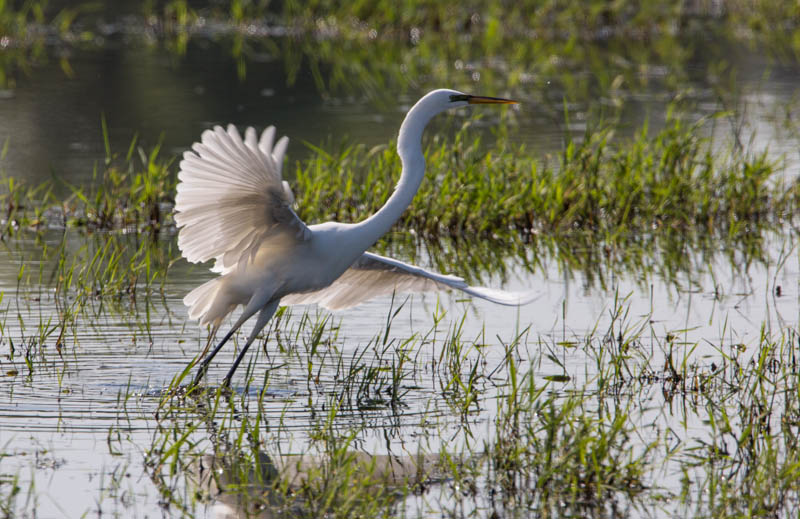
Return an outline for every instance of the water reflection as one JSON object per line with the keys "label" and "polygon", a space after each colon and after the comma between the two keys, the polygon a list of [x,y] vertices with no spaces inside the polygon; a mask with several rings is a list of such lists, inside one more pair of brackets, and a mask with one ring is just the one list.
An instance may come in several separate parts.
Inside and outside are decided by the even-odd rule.
{"label": "water reflection", "polygon": [[280,455],[273,458],[263,451],[258,451],[252,458],[235,452],[202,455],[194,460],[188,468],[187,481],[211,502],[212,516],[218,519],[297,517],[313,517],[314,505],[309,505],[307,493],[313,495],[322,489],[321,479],[347,478],[344,474],[337,474],[337,470],[346,470],[353,478],[329,507],[335,508],[348,500],[348,494],[366,490],[371,496],[385,495],[389,501],[399,501],[412,489],[429,485],[441,475],[439,455],[430,454],[417,456],[369,453],[356,451],[340,453],[335,461],[324,455]]}

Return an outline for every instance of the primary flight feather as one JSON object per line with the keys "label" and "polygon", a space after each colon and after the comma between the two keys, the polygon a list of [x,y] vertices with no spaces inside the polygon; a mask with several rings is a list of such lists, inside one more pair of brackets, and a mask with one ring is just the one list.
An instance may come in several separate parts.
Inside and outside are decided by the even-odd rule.
{"label": "primary flight feather", "polygon": [[269,127],[258,137],[254,128],[247,128],[243,138],[233,125],[206,130],[181,160],[175,208],[176,225],[179,229],[178,246],[187,260],[194,263],[215,260],[212,270],[220,275],[191,291],[184,299],[191,318],[212,326],[212,337],[225,319],[238,305],[245,306],[242,314],[222,340],[202,361],[193,384],[198,383],[215,355],[238,328],[257,313],[256,325],[223,382],[228,384],[247,350],[279,305],[315,303],[330,309],[348,308],[372,298],[394,292],[457,289],[470,295],[505,305],[521,305],[533,300],[533,294],[519,294],[481,287],[469,287],[462,278],[436,273],[393,259],[366,252],[392,226],[412,200],[424,176],[425,164],[421,144],[421,135],[428,121],[435,115],[447,109],[472,104],[510,104],[509,100],[468,95],[457,91],[441,89],[429,92],[411,108],[400,128],[397,147],[403,166],[400,180],[393,194],[379,211],[364,221],[354,224],[331,222],[308,226],[293,211],[294,196],[287,182],[282,180],[281,169],[288,141],[285,136],[275,142],[275,127]]}

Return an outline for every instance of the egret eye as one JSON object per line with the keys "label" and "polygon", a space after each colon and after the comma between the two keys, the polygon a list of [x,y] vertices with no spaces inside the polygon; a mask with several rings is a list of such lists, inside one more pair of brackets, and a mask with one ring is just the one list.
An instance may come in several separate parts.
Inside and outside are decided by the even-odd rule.
{"label": "egret eye", "polygon": [[464,94],[460,94],[458,95],[450,95],[450,101],[453,102],[464,101],[468,101],[469,97],[469,95]]}

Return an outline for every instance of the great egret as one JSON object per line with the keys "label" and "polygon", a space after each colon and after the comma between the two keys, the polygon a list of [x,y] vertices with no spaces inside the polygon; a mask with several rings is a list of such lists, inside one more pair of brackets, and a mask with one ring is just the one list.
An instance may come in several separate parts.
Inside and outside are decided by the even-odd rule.
{"label": "great egret", "polygon": [[347,308],[374,297],[398,291],[457,289],[474,296],[505,305],[525,304],[534,298],[526,295],[467,285],[462,278],[436,273],[396,260],[365,251],[390,229],[413,199],[424,176],[425,164],[421,143],[422,131],[433,116],[448,109],[477,104],[514,104],[511,100],[471,95],[440,88],[425,95],[408,112],[399,130],[397,149],[402,162],[402,174],[394,192],[382,208],[366,220],[353,224],[330,222],[307,226],[292,209],[294,196],[287,182],[282,180],[281,170],[288,139],[283,137],[274,143],[275,128],[270,126],[258,137],[254,128],[247,128],[243,140],[234,125],[206,130],[181,160],[175,208],[175,221],[179,229],[178,246],[187,260],[195,263],[216,259],[211,270],[222,275],[192,290],[184,299],[191,318],[212,326],[208,348],[222,321],[239,305],[245,306],[242,314],[224,337],[201,362],[193,386],[200,381],[212,359],[242,324],[258,312],[253,330],[223,382],[227,386],[246,352],[279,305],[316,303],[329,309]]}

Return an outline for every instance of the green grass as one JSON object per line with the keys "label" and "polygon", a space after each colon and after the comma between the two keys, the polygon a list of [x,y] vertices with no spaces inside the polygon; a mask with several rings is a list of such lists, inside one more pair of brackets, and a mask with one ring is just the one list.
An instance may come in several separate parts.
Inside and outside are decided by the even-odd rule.
{"label": "green grass", "polygon": [[[472,239],[546,234],[552,236],[584,231],[611,245],[632,235],[643,236],[652,233],[686,232],[695,229],[731,240],[751,231],[744,226],[760,226],[790,219],[796,206],[797,190],[782,180],[783,170],[765,154],[749,155],[710,152],[710,141],[702,137],[704,123],[688,123],[671,116],[663,129],[651,133],[645,125],[633,139],[614,139],[615,130],[607,127],[587,131],[582,139],[568,141],[560,157],[536,157],[523,146],[504,145],[502,138],[494,149],[482,145],[481,138],[464,129],[452,138],[438,136],[428,141],[426,179],[413,203],[400,220],[399,229],[412,229],[423,238],[437,239],[443,236],[468,237]],[[306,221],[356,221],[377,210],[392,193],[402,167],[392,143],[384,148],[347,147],[333,154],[319,149],[310,160],[297,164],[295,171],[299,212]]]}
{"label": "green grass", "polygon": [[[435,316],[435,325],[427,334],[406,339],[391,332],[394,308],[375,338],[387,344],[411,344],[412,351],[425,343],[444,350],[432,369],[435,388],[428,387],[430,355],[408,356],[408,348],[383,349],[367,344],[368,354],[344,350],[344,341],[335,328],[327,328],[328,317],[306,318],[271,323],[268,336],[296,337],[299,344],[319,337],[329,345],[325,350],[299,346],[270,354],[273,374],[258,393],[246,387],[233,394],[212,387],[191,401],[182,396],[168,396],[162,400],[151,450],[147,453],[148,465],[165,501],[178,513],[191,515],[196,500],[220,500],[241,509],[293,513],[300,516],[367,517],[394,515],[397,504],[418,493],[433,489],[466,506],[473,500],[482,509],[491,493],[495,513],[512,514],[531,509],[557,511],[565,506],[576,513],[605,509],[608,498],[635,501],[644,496],[643,476],[654,465],[649,448],[634,447],[629,410],[595,414],[597,392],[592,381],[585,389],[563,393],[540,381],[533,370],[522,370],[515,359],[527,345],[524,334],[508,344],[506,357],[497,365],[482,356],[477,342],[462,338],[458,319],[447,326],[444,314]],[[346,365],[350,356],[364,366],[393,366],[407,391],[401,399],[414,398],[408,409],[417,411],[402,428],[431,433],[448,426],[449,416],[424,409],[436,407],[434,400],[451,399],[454,387],[460,387],[475,374],[474,365],[483,366],[481,378],[471,395],[480,408],[488,398],[497,399],[499,408],[486,443],[477,443],[465,451],[443,448],[436,452],[399,453],[388,460],[359,451],[359,442],[371,429],[362,424],[399,414],[397,405],[387,401],[383,407],[361,409],[355,396],[363,380],[374,382],[368,370],[341,372],[331,379],[331,366]],[[309,441],[301,453],[276,452],[275,443],[282,437],[291,436],[296,424],[269,410],[271,384],[282,385],[282,365],[301,366],[327,362],[328,372],[308,374],[307,403],[302,395],[295,397],[310,413]],[[484,422],[459,421],[460,436],[477,434]],[[193,490],[185,495],[184,484]]]}
{"label": "green grass", "polygon": [[[309,516],[406,516],[420,500],[436,511],[475,510],[482,515],[513,516],[534,512],[544,515],[592,516],[637,511],[710,517],[749,515],[793,515],[800,507],[797,448],[799,406],[795,331],[760,336],[745,350],[720,341],[719,357],[703,359],[691,354],[698,344],[676,342],[677,332],[655,334],[649,316],[640,316],[622,299],[611,307],[611,321],[575,341],[565,360],[596,363],[585,377],[549,381],[536,366],[562,348],[551,338],[524,333],[506,344],[506,355],[486,357],[481,352],[481,340],[462,338],[458,319],[435,316],[433,329],[410,339],[414,351],[427,342],[425,355],[408,357],[407,350],[370,351],[367,364],[385,365],[407,359],[401,367],[413,415],[398,415],[395,406],[360,411],[354,395],[365,372],[352,371],[330,378],[331,366],[347,364],[347,357],[366,358],[357,351],[344,352],[345,339],[322,316],[272,323],[268,336],[297,337],[297,341],[320,340],[328,345],[326,351],[297,347],[270,354],[253,373],[259,389],[227,394],[213,387],[193,401],[175,397],[163,400],[148,462],[167,502],[188,517],[199,503],[220,500],[232,506]],[[392,437],[393,421],[401,417],[403,425],[393,425],[429,447],[420,451],[394,453],[402,478],[387,480],[384,456],[366,453],[358,446],[377,429]],[[295,371],[279,367],[288,363],[298,367],[321,361],[330,365],[304,393],[284,402],[284,412],[276,411],[272,389]],[[456,408],[442,414],[436,403],[449,401],[448,389],[468,381],[476,360],[482,368],[473,396],[479,409],[472,419],[459,419]],[[275,445],[297,434],[298,404],[311,424],[302,452],[283,452]],[[386,328],[376,333],[392,344],[407,341],[391,332],[391,309]],[[431,362],[444,347],[458,360]],[[274,373],[262,382],[256,373],[266,367]],[[498,406],[485,422],[490,401]],[[420,468],[406,473],[401,464]],[[198,464],[207,472],[198,476]]]}
{"label": "green grass", "polygon": [[[130,387],[119,389],[117,423],[108,429],[108,448],[113,454],[134,452],[144,460],[146,478],[135,479],[140,491],[155,488],[162,513],[193,518],[215,499],[252,513],[268,511],[302,517],[410,516],[419,509],[448,516],[610,516],[631,513],[711,517],[796,516],[800,508],[800,406],[795,328],[766,333],[744,345],[711,336],[694,343],[683,330],[665,332],[621,297],[614,299],[604,325],[578,336],[525,330],[497,338],[464,334],[466,315],[450,318],[437,305],[430,329],[399,335],[393,325],[405,303],[396,300],[370,340],[354,345],[329,313],[281,311],[271,322],[258,354],[250,355],[239,392],[208,391],[191,399],[179,390],[180,374],[159,398]],[[588,285],[610,286],[620,271],[647,284],[650,273],[677,284],[722,256],[736,272],[746,272],[751,262],[770,261],[769,238],[796,226],[799,188],[779,159],[734,147],[726,149],[704,137],[712,121],[689,122],[673,111],[662,128],[641,127],[625,138],[611,125],[594,125],[549,156],[466,127],[453,134],[425,139],[428,174],[414,203],[378,248],[408,259],[422,256],[438,269],[476,278],[505,274],[514,265],[536,271],[555,260],[567,275],[580,271]],[[433,2],[391,4],[285,3],[285,11],[263,2],[239,0],[207,7],[187,2],[148,2],[143,10],[160,46],[182,56],[194,38],[208,38],[197,17],[224,21],[220,45],[229,45],[243,74],[249,56],[267,50],[284,58],[288,77],[307,65],[321,89],[388,93],[395,101],[410,77],[464,88],[474,86],[469,56],[508,57],[501,67],[483,66],[479,87],[526,94],[530,100],[546,99],[545,81],[556,81],[569,98],[588,99],[590,92],[633,89],[649,80],[648,63],[667,64],[677,76],[696,51],[682,37],[708,22],[722,32],[741,31],[746,42],[776,40],[770,51],[796,49],[797,7],[786,2],[732,3],[710,21],[674,4],[576,3],[546,5],[465,3],[457,12]],[[0,294],[0,372],[8,401],[25,405],[24,392],[35,389],[70,404],[70,387],[81,394],[83,376],[62,387],[61,378],[95,364],[81,346],[87,329],[105,334],[109,315],[130,325],[123,334],[153,345],[152,320],[171,319],[167,305],[159,306],[176,257],[172,211],[177,162],[160,149],[140,150],[135,139],[124,153],[116,153],[107,147],[88,185],[72,186],[56,181],[30,186],[18,176],[4,176],[0,194],[0,240],[21,258],[16,289]],[[372,149],[346,144],[311,150],[308,159],[286,164],[301,215],[310,222],[361,219],[385,202],[401,171],[392,143]],[[63,47],[91,45],[93,25],[81,25],[89,11],[48,12],[44,4],[0,2],[0,34],[12,35],[11,52],[0,53],[0,85],[13,88],[16,78]],[[401,458],[434,460],[431,470],[389,483],[365,442],[382,446],[413,445]],[[0,473],[0,516],[35,507],[40,491],[18,474]],[[127,484],[127,460],[117,468],[101,469],[99,503],[129,507],[142,494],[117,492]],[[297,480],[278,469],[292,459],[279,447],[292,437],[314,461]],[[294,23],[295,37],[247,38],[247,26],[265,15],[270,23]],[[130,440],[131,417],[153,435],[146,445]],[[719,355],[700,357],[695,353],[710,343]],[[186,328],[174,323],[176,343],[183,344]],[[47,394],[46,379],[58,380],[58,394]],[[522,25],[537,37],[520,38]]]}
{"label": "green grass", "polygon": [[687,500],[708,515],[714,517],[783,515],[788,510],[797,511],[800,507],[800,457],[798,453],[798,436],[800,401],[798,390],[796,331],[791,331],[775,338],[763,333],[747,366],[741,364],[737,355],[725,358],[723,366],[693,384],[700,396],[698,405],[705,408],[711,433],[709,440],[697,440],[689,450],[691,463],[697,467],[698,478],[684,488]]}
{"label": "green grass", "polygon": [[169,209],[175,195],[178,174],[173,166],[174,157],[166,158],[160,157],[160,144],[148,152],[137,146],[137,137],[132,138],[126,154],[115,153],[111,148],[104,117],[102,123],[106,156],[99,164],[95,164],[90,181],[87,185],[73,186],[55,174],[52,180],[33,186],[16,177],[3,175],[0,193],[0,207],[4,211],[0,223],[0,238],[14,234],[21,229],[37,231],[47,228],[78,228],[91,232],[100,231],[147,232],[156,237],[162,228],[169,225]]}
{"label": "green grass", "polygon": [[[455,269],[472,280],[493,274],[505,276],[509,257],[530,271],[551,256],[566,268],[584,273],[591,284],[604,284],[606,276],[619,271],[635,272],[637,277],[653,273],[670,282],[680,273],[692,273],[713,258],[727,257],[732,266],[742,269],[765,258],[764,245],[769,236],[795,223],[800,185],[790,180],[779,159],[735,150],[712,150],[712,141],[702,136],[709,126],[707,119],[692,123],[670,114],[664,127],[654,131],[645,125],[630,138],[618,138],[610,126],[587,130],[581,138],[568,141],[559,155],[538,156],[523,146],[508,144],[502,134],[489,144],[467,124],[452,137],[437,135],[426,140],[427,172],[419,193],[390,233],[377,246],[378,250],[402,255],[415,261],[420,255],[442,271]],[[0,237],[59,228],[116,234],[147,232],[151,240],[174,228],[171,211],[177,178],[174,157],[163,157],[158,146],[148,153],[137,147],[135,138],[125,154],[115,154],[107,147],[107,155],[87,186],[72,186],[52,181],[32,187],[13,177],[6,177],[0,195]],[[297,213],[310,224],[329,220],[355,222],[376,211],[390,196],[402,168],[392,143],[371,149],[356,144],[330,149],[312,148],[309,157],[286,167],[297,201]],[[101,247],[112,265],[86,257],[81,268],[88,276],[80,285],[106,287],[107,294],[131,289],[122,286],[116,237]],[[146,261],[153,253],[163,257],[162,266],[178,255],[176,250],[159,253],[142,242],[126,270],[135,282],[143,268],[148,284],[163,284],[165,269],[150,269]],[[650,260],[656,252],[662,258],[657,262]]]}
{"label": "green grass", "polygon": [[[32,357],[43,354],[47,344],[54,341],[59,355],[67,342],[75,344],[80,333],[79,323],[93,320],[108,305],[142,312],[140,325],[149,332],[151,310],[157,300],[163,298],[168,269],[179,256],[177,248],[163,232],[172,228],[170,208],[177,180],[171,159],[160,159],[158,146],[148,153],[136,147],[136,138],[132,140],[127,153],[122,155],[113,153],[106,138],[106,157],[94,170],[91,182],[85,186],[72,186],[56,178],[33,187],[13,177],[4,177],[0,197],[3,216],[0,220],[0,239],[9,242],[25,260],[19,263],[17,290],[14,294],[16,310],[42,299],[55,304],[58,314],[41,318],[35,329],[27,329],[20,316],[21,336],[16,339],[30,376],[33,369]],[[49,286],[53,291],[28,293],[28,287]],[[8,338],[11,351],[10,360],[14,360],[14,339]],[[31,236],[33,248],[25,241]]]}
{"label": "green grass", "polygon": [[[156,489],[160,502],[172,516],[190,517],[215,500],[252,511],[267,509],[303,517],[408,516],[421,506],[447,513],[474,509],[484,515],[609,515],[627,510],[711,517],[772,514],[792,517],[800,507],[798,479],[797,438],[800,409],[797,369],[796,329],[763,334],[746,346],[726,340],[726,331],[697,343],[686,340],[684,331],[657,331],[658,322],[618,297],[594,329],[576,336],[527,330],[503,337],[465,336],[463,325],[467,315],[449,315],[435,307],[431,327],[406,336],[395,329],[401,303],[388,310],[385,322],[375,326],[373,339],[356,344],[343,333],[337,321],[325,312],[285,310],[271,322],[233,394],[214,387],[190,398],[178,391],[179,377],[157,397],[123,385],[117,398],[118,422],[109,429],[109,452],[135,452],[144,458],[147,476],[140,484]],[[80,349],[81,329],[101,327],[114,307],[103,297],[86,299],[73,332],[76,346],[57,354],[51,347],[58,330],[29,346],[14,339],[17,349],[13,359],[1,358],[3,372],[12,367],[29,376],[6,379],[19,391],[60,371],[69,373],[93,362]],[[406,464],[428,459],[422,469],[388,481],[384,459],[362,446],[377,435],[394,444],[402,437],[414,446],[394,453]],[[102,499],[110,505],[124,499],[113,490],[127,486],[129,468],[104,470]],[[20,510],[26,486],[10,476],[0,479],[0,506]],[[149,421],[150,443],[133,443],[120,431],[144,418]],[[46,265],[42,275],[22,272],[19,297],[48,284]],[[299,477],[285,468],[302,459],[288,455],[309,455]],[[699,356],[694,351],[710,342],[719,355]],[[300,439],[301,450],[281,451],[288,438]],[[27,315],[36,315],[37,300],[29,297]],[[141,320],[133,303],[120,311]],[[146,336],[147,330],[133,328],[130,334]],[[107,301],[96,309],[89,302]],[[39,490],[27,490],[35,501]]]}
{"label": "green grass", "polygon": [[[694,272],[696,257],[730,256],[732,265],[735,251],[745,254],[740,266],[762,259],[764,238],[794,221],[800,191],[778,162],[765,153],[756,155],[731,151],[711,151],[711,142],[703,136],[707,122],[688,123],[677,117],[669,117],[664,128],[653,132],[645,126],[630,139],[618,138],[610,126],[587,130],[582,139],[569,140],[560,155],[539,157],[520,146],[505,144],[502,135],[492,148],[466,128],[451,138],[438,136],[427,141],[427,172],[419,193],[396,226],[393,235],[378,246],[383,250],[399,247],[406,256],[429,255],[437,268],[448,270],[455,264],[470,277],[480,277],[482,272],[504,273],[499,258],[511,257],[533,269],[541,258],[555,256],[567,269],[582,271],[593,284],[612,271],[657,272],[663,279],[672,280],[677,272]],[[331,152],[317,149],[308,160],[295,164],[295,188],[299,214],[307,221],[357,221],[378,209],[389,196],[398,179],[401,166],[392,144],[372,149],[354,145]],[[662,260],[651,262],[655,250]]]}

